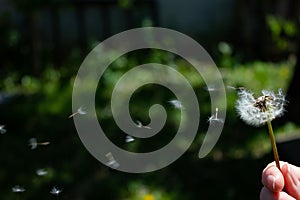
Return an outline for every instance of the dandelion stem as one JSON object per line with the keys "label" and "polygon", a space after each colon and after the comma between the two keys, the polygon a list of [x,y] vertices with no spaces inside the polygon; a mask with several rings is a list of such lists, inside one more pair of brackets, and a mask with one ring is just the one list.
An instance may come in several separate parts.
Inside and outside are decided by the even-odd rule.
{"label": "dandelion stem", "polygon": [[267,122],[269,135],[272,147],[273,153],[277,168],[280,170],[279,157],[276,145],[276,143],[273,130],[272,127],[271,122],[269,119]]}

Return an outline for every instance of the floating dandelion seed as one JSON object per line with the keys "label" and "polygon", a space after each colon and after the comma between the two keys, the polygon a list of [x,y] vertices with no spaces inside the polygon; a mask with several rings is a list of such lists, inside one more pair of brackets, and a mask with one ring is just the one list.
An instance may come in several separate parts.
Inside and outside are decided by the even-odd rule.
{"label": "floating dandelion seed", "polygon": [[60,189],[55,186],[51,189],[50,193],[53,195],[54,195],[58,196],[62,191],[62,189]]}
{"label": "floating dandelion seed", "polygon": [[[214,92],[224,90],[222,88],[218,88],[213,86],[208,86],[207,85],[206,90],[210,92]],[[245,89],[242,87],[236,87],[228,85],[227,84],[226,89],[231,90],[236,90]]]}
{"label": "floating dandelion seed", "polygon": [[236,90],[243,90],[246,88],[242,87],[236,87],[228,85],[227,86],[226,85],[227,89]]}
{"label": "floating dandelion seed", "polygon": [[50,142],[42,142],[38,143],[36,138],[30,138],[29,140],[29,144],[28,145],[30,146],[32,150],[37,148],[37,146],[46,146],[50,144]]}
{"label": "floating dandelion seed", "polygon": [[71,118],[78,114],[80,115],[84,115],[87,114],[87,113],[82,106],[76,110],[78,111],[74,113],[69,116],[68,118]]}
{"label": "floating dandelion seed", "polygon": [[37,169],[36,172],[37,175],[40,176],[44,176],[48,174],[48,171],[45,169]]}
{"label": "floating dandelion seed", "polygon": [[107,157],[108,161],[106,164],[110,167],[114,168],[118,168],[120,165],[115,159],[112,154],[111,152],[107,153],[105,156]]}
{"label": "floating dandelion seed", "polygon": [[18,185],[14,185],[16,186],[12,187],[12,192],[17,193],[22,193],[26,191],[27,190],[23,189],[25,188]]}
{"label": "floating dandelion seed", "polygon": [[256,98],[254,97],[252,92],[244,89],[240,89],[238,93],[239,98],[236,103],[236,108],[239,115],[242,120],[246,123],[250,125],[257,126],[261,126],[267,122],[269,135],[273,151],[274,157],[277,166],[280,170],[279,159],[274,134],[271,123],[272,120],[283,115],[285,110],[284,107],[286,104],[285,95],[283,95],[281,89],[278,90],[278,94],[276,94],[272,91],[266,90],[262,90],[263,96]]}
{"label": "floating dandelion seed", "polygon": [[2,134],[6,133],[6,129],[4,129],[5,125],[0,125],[0,133]]}
{"label": "floating dandelion seed", "polygon": [[204,88],[206,89],[206,90],[210,92],[216,91],[220,90],[213,86],[208,86]]}
{"label": "floating dandelion seed", "polygon": [[168,102],[173,105],[176,109],[182,109],[183,107],[182,103],[178,100],[172,100],[168,101]]}
{"label": "floating dandelion seed", "polygon": [[215,114],[210,117],[209,116],[208,122],[211,124],[215,122],[224,123],[224,120],[220,118],[218,118],[218,108],[216,108]]}
{"label": "floating dandelion seed", "polygon": [[131,136],[127,135],[125,139],[126,143],[129,143],[134,141],[135,139]]}
{"label": "floating dandelion seed", "polygon": [[143,125],[140,121],[136,121],[136,125],[138,128],[142,128],[151,129],[151,127]]}

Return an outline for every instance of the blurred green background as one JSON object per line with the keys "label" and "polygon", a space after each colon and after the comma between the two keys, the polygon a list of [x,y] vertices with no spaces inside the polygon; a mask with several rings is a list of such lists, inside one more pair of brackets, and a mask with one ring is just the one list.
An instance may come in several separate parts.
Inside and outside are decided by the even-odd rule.
{"label": "blurred green background", "polygon": [[[290,0],[273,2],[269,1],[215,0],[209,1],[135,0],[45,0],[0,0],[0,125],[5,125],[6,133],[0,135],[0,199],[65,199],[80,200],[84,199],[141,200],[244,199],[258,199],[261,186],[261,172],[265,165],[273,160],[266,127],[256,128],[245,125],[238,117],[234,107],[237,96],[235,90],[227,89],[227,116],[223,132],[217,144],[211,153],[203,159],[198,159],[198,152],[208,126],[207,120],[210,116],[210,99],[205,83],[186,61],[171,53],[159,50],[143,50],[131,52],[117,59],[108,69],[99,83],[96,96],[98,119],[110,139],[124,149],[139,152],[149,151],[160,148],[172,139],[178,127],[180,112],[166,103],[175,96],[165,89],[154,84],[143,87],[134,94],[130,103],[130,111],[133,117],[145,123],[149,122],[148,110],[152,104],[157,103],[164,105],[168,113],[168,121],[159,136],[145,142],[141,139],[128,143],[124,142],[126,134],[119,130],[113,119],[110,109],[111,93],[115,83],[127,71],[137,65],[152,62],[164,64],[174,67],[188,79],[197,94],[201,116],[198,133],[192,145],[183,156],[166,168],[154,172],[142,174],[130,174],[111,169],[100,163],[89,154],[79,139],[72,119],[67,118],[72,112],[72,89],[75,77],[81,63],[90,50],[101,41],[117,33],[133,28],[148,26],[158,26],[177,30],[195,39],[208,51],[216,63],[223,77],[225,85],[235,87],[242,86],[250,89],[258,95],[262,89],[277,90],[282,87],[289,102],[285,117],[274,120],[274,130],[278,140],[279,153],[282,159],[300,165],[299,159],[292,155],[300,155],[296,144],[299,140],[299,98],[297,86],[299,85],[299,18],[300,2]],[[39,146],[32,150],[28,144],[29,138],[35,138],[40,142],[51,142],[46,146]],[[57,198],[49,193],[54,185],[64,190]],[[11,188],[18,184],[27,190],[22,193],[14,193]],[[38,176],[35,171],[42,168],[49,172],[44,176]]]}

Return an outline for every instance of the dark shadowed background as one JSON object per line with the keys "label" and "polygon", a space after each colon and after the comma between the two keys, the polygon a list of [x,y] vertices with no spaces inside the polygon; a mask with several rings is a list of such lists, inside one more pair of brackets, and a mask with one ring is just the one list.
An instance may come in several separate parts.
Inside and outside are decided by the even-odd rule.
{"label": "dark shadowed background", "polygon": [[[299,104],[300,66],[299,24],[300,2],[296,0],[279,1],[239,0],[184,1],[180,0],[43,0],[0,0],[0,125],[5,125],[6,132],[0,135],[0,199],[54,199],[91,200],[96,199],[127,200],[161,200],[228,199],[258,199],[261,186],[260,177],[262,168],[273,159],[266,127],[255,128],[248,126],[238,119],[234,106],[236,98],[236,90],[227,89],[227,116],[224,129],[220,139],[211,153],[203,159],[198,159],[198,152],[208,126],[207,120],[210,116],[210,100],[206,85],[186,61],[171,53],[159,50],[141,50],[128,53],[115,61],[100,80],[96,96],[98,120],[110,139],[124,149],[137,152],[145,152],[160,148],[171,140],[178,127],[180,112],[170,106],[167,102],[174,98],[174,94],[162,87],[151,85],[143,87],[134,94],[129,105],[132,117],[145,123],[149,122],[148,109],[153,103],[162,103],[168,112],[168,120],[162,132],[154,138],[146,141],[139,139],[129,143],[124,142],[126,135],[115,124],[110,109],[110,98],[113,87],[119,77],[131,68],[140,64],[155,62],[172,66],[183,74],[190,82],[198,96],[201,118],[197,137],[186,153],[170,166],[154,172],[142,174],[128,174],[111,169],[100,163],[89,154],[79,139],[72,119],[67,118],[72,112],[72,89],[75,77],[81,63],[90,50],[103,40],[120,32],[137,27],[156,26],[174,29],[191,37],[200,43],[210,54],[216,63],[223,77],[226,86],[241,86],[249,88],[258,95],[263,88],[277,91],[280,87],[287,94],[288,106],[284,117],[274,120],[274,130],[277,137],[280,159],[299,165],[300,108]],[[50,141],[50,145],[39,145],[33,150],[28,144],[31,137],[41,143]],[[12,188],[18,184],[26,189],[24,193],[13,193]],[[62,189],[62,193],[57,197],[49,193],[54,186]],[[45,169],[47,174],[41,177],[35,172],[39,169]]]}

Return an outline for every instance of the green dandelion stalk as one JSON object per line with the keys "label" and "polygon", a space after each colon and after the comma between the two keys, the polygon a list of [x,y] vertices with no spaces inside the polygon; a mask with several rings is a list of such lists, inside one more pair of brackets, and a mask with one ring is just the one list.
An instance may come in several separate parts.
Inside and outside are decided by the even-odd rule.
{"label": "green dandelion stalk", "polygon": [[276,142],[272,126],[270,119],[269,121],[268,119],[267,123],[268,127],[268,131],[270,139],[273,152],[275,162],[278,169],[280,170],[279,156],[278,153],[277,149]]}

